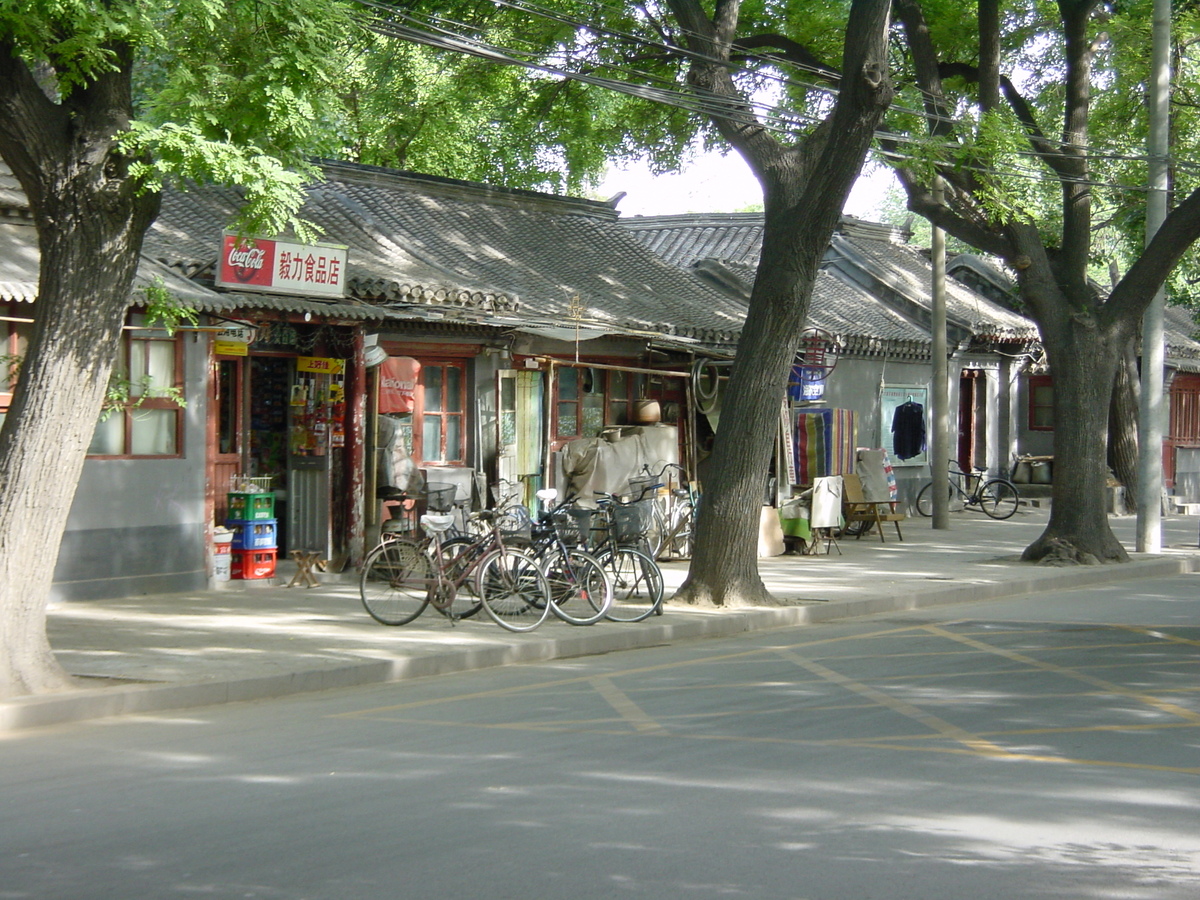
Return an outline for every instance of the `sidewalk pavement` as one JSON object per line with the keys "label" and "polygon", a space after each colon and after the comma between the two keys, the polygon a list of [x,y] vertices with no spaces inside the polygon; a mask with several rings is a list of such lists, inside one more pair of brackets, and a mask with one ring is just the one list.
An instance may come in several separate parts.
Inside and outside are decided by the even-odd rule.
{"label": "sidewalk pavement", "polygon": [[[429,609],[412,625],[394,628],[379,625],[363,611],[353,575],[331,578],[316,588],[285,587],[292,573],[285,562],[273,582],[231,582],[209,591],[56,604],[47,616],[50,642],[65,668],[79,679],[80,689],[0,702],[0,733],[110,716],[140,714],[259,699],[504,665],[582,656],[777,627],[811,624],[875,613],[975,601],[1200,571],[1200,523],[1194,515],[1165,517],[1162,554],[1133,554],[1132,564],[1083,567],[1034,566],[1017,562],[1020,551],[1042,532],[1049,511],[1024,506],[1011,520],[996,522],[976,512],[952,513],[950,530],[934,531],[926,518],[902,522],[903,543],[890,527],[882,543],[877,534],[840,539],[830,555],[777,557],[760,560],[761,575],[780,605],[768,608],[704,609],[667,602],[664,615],[638,623],[603,623],[579,629],[551,619],[531,634],[514,634],[501,630],[483,614],[455,625]],[[663,564],[668,599],[686,576],[687,562]],[[1134,547],[1135,518],[1111,517],[1114,531],[1128,549]]]}

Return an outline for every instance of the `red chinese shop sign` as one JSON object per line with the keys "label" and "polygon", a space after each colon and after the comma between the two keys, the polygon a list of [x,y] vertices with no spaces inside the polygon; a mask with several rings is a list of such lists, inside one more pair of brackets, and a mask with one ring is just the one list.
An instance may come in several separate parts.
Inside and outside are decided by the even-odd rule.
{"label": "red chinese shop sign", "polygon": [[327,245],[307,245],[267,239],[240,239],[228,233],[224,236],[216,284],[222,287],[255,291],[335,297],[344,297],[347,255],[346,248]]}

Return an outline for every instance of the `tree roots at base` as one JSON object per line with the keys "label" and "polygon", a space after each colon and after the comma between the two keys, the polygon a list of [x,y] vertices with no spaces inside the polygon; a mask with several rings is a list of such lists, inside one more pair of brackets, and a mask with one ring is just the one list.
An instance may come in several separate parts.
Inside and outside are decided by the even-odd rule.
{"label": "tree roots at base", "polygon": [[1086,550],[1066,538],[1043,536],[1026,548],[1021,557],[1023,561],[1050,566],[1095,565],[1129,562],[1129,558],[1123,547],[1114,540],[1100,556],[1090,550]]}
{"label": "tree roots at base", "polygon": [[729,583],[720,585],[718,588],[690,581],[685,582],[671,599],[672,603],[681,603],[696,607],[729,609],[736,608],[775,606],[781,605],[760,582],[757,589],[750,589],[748,585]]}

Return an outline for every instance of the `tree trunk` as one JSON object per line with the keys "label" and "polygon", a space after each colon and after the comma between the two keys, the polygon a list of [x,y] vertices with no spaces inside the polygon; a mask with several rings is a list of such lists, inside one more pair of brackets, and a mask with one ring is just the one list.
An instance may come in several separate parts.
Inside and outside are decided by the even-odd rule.
{"label": "tree trunk", "polygon": [[1043,339],[1053,375],[1054,419],[1054,466],[1051,513],[1046,529],[1022,554],[1022,559],[1053,564],[1125,562],[1129,556],[1109,528],[1106,504],[1108,410],[1119,358],[1129,339],[1120,333],[1100,328],[1086,316],[1068,316],[1057,319],[1053,325],[1042,322]]}
{"label": "tree trunk", "polygon": [[[758,572],[757,549],[762,500],[786,385],[820,263],[876,129],[893,96],[886,65],[886,38],[889,25],[890,0],[854,0],[847,26],[840,92],[833,114],[794,148],[784,148],[760,126],[745,119],[715,118],[717,127],[746,160],[763,184],[765,213],[763,248],[746,318],[727,389],[697,525],[695,547],[688,577],[675,598],[686,602],[725,605],[766,602],[770,598]],[[697,47],[709,59],[727,59],[737,4],[719,4],[716,23],[703,19],[696,3],[672,2],[683,26],[716,44]],[[731,101],[739,99],[727,72],[708,61],[694,66],[689,79],[702,92],[715,93]]]}
{"label": "tree trunk", "polygon": [[1110,405],[1108,431],[1108,464],[1115,477],[1125,487],[1125,496],[1132,501],[1138,494],[1138,449],[1139,383],[1135,344],[1132,340],[1123,351],[1118,361],[1113,394]]}
{"label": "tree trunk", "polygon": [[0,148],[29,198],[40,243],[39,293],[34,308],[35,324],[11,405],[0,434],[0,616],[0,697],[66,688],[72,681],[51,652],[46,633],[46,610],[62,535],[115,360],[144,234],[158,208],[157,194],[138,194],[127,160],[116,149],[113,140],[129,120],[130,106],[128,54],[118,54],[124,65],[99,77],[89,88],[75,91],[61,105],[51,102],[20,62],[10,58],[0,69],[6,83],[0,97]]}
{"label": "tree trunk", "polygon": [[757,314],[748,316],[739,340],[738,351],[722,402],[722,411],[697,524],[695,548],[688,577],[676,596],[689,602],[722,605],[754,604],[770,600],[757,569],[757,549],[762,500],[787,379],[797,348],[827,234],[817,254],[812,247],[798,247],[794,228],[777,219],[796,220],[794,207],[767,218],[764,244],[750,306]]}

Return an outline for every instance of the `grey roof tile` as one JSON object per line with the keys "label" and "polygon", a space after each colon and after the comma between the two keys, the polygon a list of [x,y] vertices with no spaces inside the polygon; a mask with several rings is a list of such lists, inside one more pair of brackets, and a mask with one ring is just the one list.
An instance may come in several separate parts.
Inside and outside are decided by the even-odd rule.
{"label": "grey roof tile", "polygon": [[[930,290],[931,264],[915,249],[901,241],[907,234],[893,227],[845,217],[833,239],[828,257],[837,269],[839,261],[849,262],[843,272],[850,277],[853,266],[863,270],[860,285],[869,296],[871,283],[876,281],[904,299],[907,310],[865,313],[891,297],[875,298],[869,308],[863,295],[856,298],[857,309],[847,321],[844,310],[852,308],[831,281],[818,281],[808,315],[814,324],[823,316],[845,321],[862,332],[867,325],[878,330],[877,338],[896,339],[896,320],[905,319],[928,339],[927,324]],[[743,279],[753,283],[753,269],[761,252],[763,224],[762,213],[720,213],[630,218],[621,224],[643,244],[676,265],[691,266],[705,259],[720,260],[734,266],[750,266],[750,275]],[[949,283],[947,308],[962,328],[980,336],[1008,339],[1036,339],[1036,326],[1029,320],[1004,308],[960,284]]]}
{"label": "grey roof tile", "polygon": [[[905,355],[928,355],[931,340],[927,332],[885,305],[863,287],[827,271],[818,272],[808,316],[808,325],[828,331],[851,351],[876,353],[886,349],[893,353],[899,351]],[[754,281],[756,266],[751,263],[722,261],[708,259],[697,262],[694,269],[724,286],[746,303]]]}
{"label": "grey roof tile", "polygon": [[[320,227],[328,240],[349,245],[348,273],[353,290],[360,297],[386,303],[443,305],[477,313],[483,322],[491,314],[503,312],[532,322],[559,323],[570,320],[574,298],[579,297],[583,323],[621,330],[693,337],[708,343],[730,342],[741,328],[744,312],[720,291],[659,259],[613,223],[616,215],[604,204],[494,188],[337,163],[327,168],[328,180],[312,187],[301,216]],[[239,201],[236,193],[228,189],[200,188],[183,193],[169,192],[162,213],[148,235],[146,253],[188,276],[210,273],[216,261],[220,235]]]}
{"label": "grey roof tile", "polygon": [[[931,302],[932,264],[920,251],[910,245],[849,235],[835,235],[832,240],[828,259],[838,266],[843,260],[851,264],[842,271],[855,267],[877,280],[923,310],[927,310]],[[1038,340],[1039,333],[1033,320],[1005,308],[952,279],[946,279],[947,318],[979,337],[1018,340]]]}

